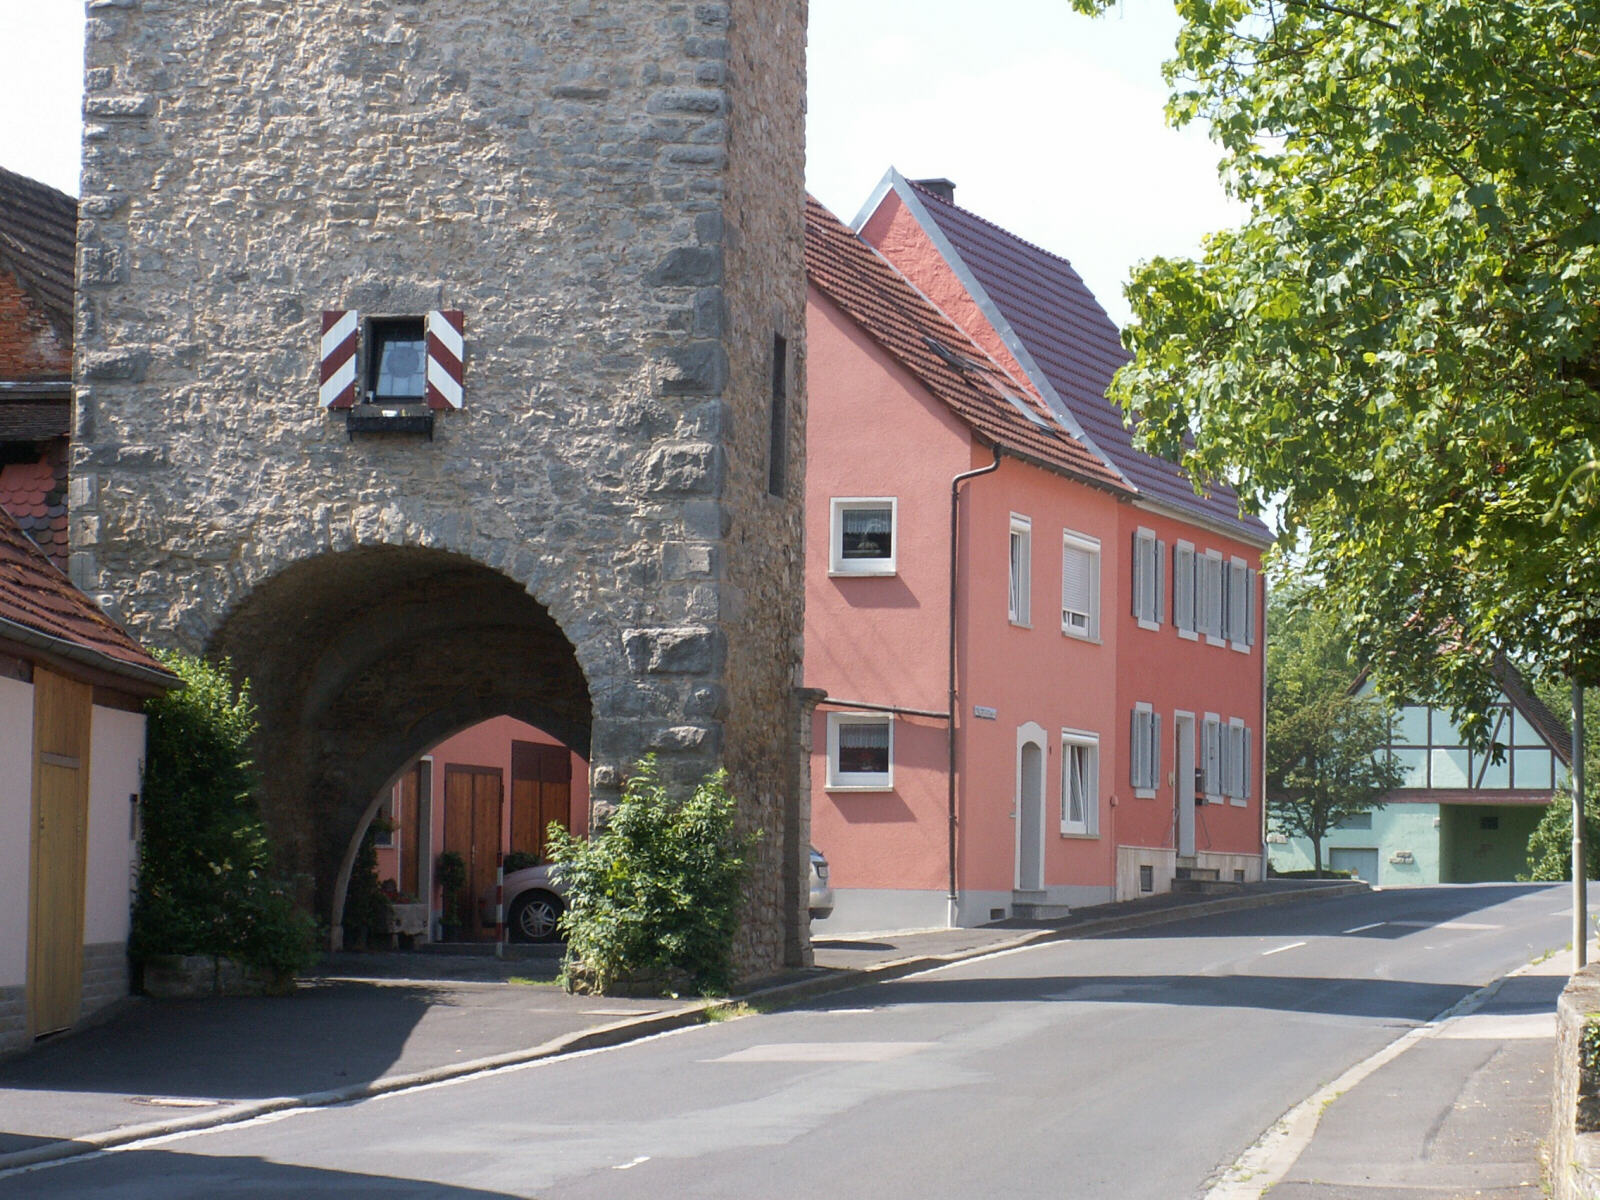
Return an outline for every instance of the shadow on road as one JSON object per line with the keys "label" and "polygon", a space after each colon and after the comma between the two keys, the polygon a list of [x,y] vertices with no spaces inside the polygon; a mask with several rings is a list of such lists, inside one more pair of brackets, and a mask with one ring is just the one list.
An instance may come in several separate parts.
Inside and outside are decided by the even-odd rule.
{"label": "shadow on road", "polygon": [[[1261,936],[1325,935],[1342,932],[1341,914],[1350,914],[1349,928],[1382,921],[1374,927],[1346,935],[1391,940],[1454,921],[1493,924],[1495,918],[1484,911],[1526,896],[1547,892],[1553,908],[1566,900],[1566,893],[1560,884],[1501,884],[1406,888],[1333,899],[1319,903],[1251,909],[1099,934],[1087,930],[1084,936],[1106,939],[1156,939]],[[1103,906],[1092,911],[1096,914],[1117,915],[1128,906]],[[1369,917],[1356,915],[1360,911],[1370,912]],[[1079,917],[1091,910],[1076,910]]]}
{"label": "shadow on road", "polygon": [[[1295,976],[1123,974],[969,978],[923,976],[881,984],[870,993],[856,989],[834,1004],[856,1008],[877,1008],[913,1004],[1057,1003],[1064,1004],[1125,1004],[1230,1008],[1298,1012],[1415,1023],[1428,1021],[1475,990],[1475,986],[1366,978],[1354,979]],[[1529,976],[1506,980],[1495,999],[1497,1013],[1554,1012],[1565,977]],[[825,1000],[802,1007],[818,1012],[833,1006]]]}
{"label": "shadow on road", "polygon": [[439,1183],[284,1164],[260,1158],[178,1154],[167,1150],[122,1151],[49,1170],[0,1178],[0,1198],[92,1197],[96,1200],[176,1200],[189,1197],[277,1200],[281,1198],[380,1196],[393,1200],[490,1200],[510,1194]]}

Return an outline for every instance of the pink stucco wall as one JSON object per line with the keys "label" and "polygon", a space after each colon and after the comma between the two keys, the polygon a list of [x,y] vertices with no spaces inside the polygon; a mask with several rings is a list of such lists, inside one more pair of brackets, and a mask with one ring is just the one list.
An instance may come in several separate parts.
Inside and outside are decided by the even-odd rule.
{"label": "pink stucco wall", "polygon": [[[1260,854],[1262,639],[1247,653],[1178,638],[1171,616],[1171,548],[1179,538],[1259,567],[1259,549],[1089,485],[1009,458],[995,472],[964,484],[958,597],[958,888],[964,893],[1010,893],[1017,883],[1017,781],[1019,728],[1039,727],[1045,747],[1043,881],[1046,889],[1098,889],[1107,896],[1117,884],[1118,845],[1175,849],[1174,711],[1242,718],[1253,733],[1249,806],[1208,805],[1197,815],[1196,851]],[[813,289],[808,306],[808,402],[806,683],[840,699],[934,710],[946,708],[949,482],[957,473],[990,463],[990,453],[873,340]],[[942,891],[947,884],[946,727],[940,720],[906,716],[895,718],[892,790],[848,791],[827,787],[827,706],[813,723],[812,839],[831,860],[835,888]],[[892,193],[862,231],[929,297],[1001,363],[1020,375],[1021,369],[925,233]],[[898,502],[897,571],[892,577],[845,579],[829,576],[830,499],[892,495]],[[1060,612],[1063,533],[1099,541],[1100,553],[1100,636],[1095,642],[1063,633]],[[1095,733],[1099,747],[1099,835],[1061,832],[1062,731]],[[1140,628],[1132,615],[1132,534],[1151,528],[1167,545],[1165,618],[1159,631]],[[1129,722],[1137,701],[1163,714],[1162,776],[1154,798],[1133,795]],[[1031,528],[1031,620],[1025,629],[1008,620],[1009,547],[1012,515],[1028,517]]]}
{"label": "pink stucco wall", "polygon": [[[808,301],[808,430],[807,434],[805,683],[836,698],[935,711],[946,707],[949,479],[972,465],[971,437],[942,404],[930,398],[904,369],[813,288]],[[814,727],[812,841],[827,854],[835,887],[942,888],[945,882],[946,732],[943,721],[912,717],[895,720],[893,791],[831,791],[826,784],[826,713],[819,708]],[[829,576],[830,499],[836,497],[894,497],[898,500],[897,574],[859,579]]]}
{"label": "pink stucco wall", "polygon": [[[498,717],[472,726],[435,745],[427,754],[432,760],[432,816],[429,846],[436,852],[443,844],[445,770],[448,765],[488,767],[500,770],[502,785],[502,846],[509,845],[512,741],[520,741],[559,746],[559,740],[528,724],[509,717]],[[572,752],[572,829],[577,834],[588,833],[588,763],[576,752]],[[398,878],[400,845],[413,831],[402,829],[396,831],[394,846],[377,848],[379,879]]]}
{"label": "pink stucco wall", "polygon": [[[1163,717],[1162,776],[1155,799],[1135,799],[1122,808],[1119,836],[1125,845],[1174,847],[1174,712],[1194,713],[1197,727],[1207,713],[1217,714],[1224,722],[1239,717],[1251,731],[1251,779],[1248,805],[1209,804],[1197,809],[1196,850],[1243,854],[1261,854],[1263,653],[1261,581],[1257,576],[1257,638],[1248,652],[1179,637],[1173,618],[1171,588],[1172,549],[1179,539],[1192,543],[1198,552],[1219,550],[1227,561],[1237,556],[1259,571],[1260,549],[1162,513],[1126,506],[1121,513],[1117,538],[1120,560],[1113,606],[1118,625],[1118,708],[1125,729],[1135,702],[1147,702]],[[1167,545],[1165,616],[1158,630],[1142,629],[1133,615],[1131,554],[1134,535],[1139,528],[1151,529]],[[1132,765],[1126,744],[1117,761],[1117,779],[1129,780]]]}

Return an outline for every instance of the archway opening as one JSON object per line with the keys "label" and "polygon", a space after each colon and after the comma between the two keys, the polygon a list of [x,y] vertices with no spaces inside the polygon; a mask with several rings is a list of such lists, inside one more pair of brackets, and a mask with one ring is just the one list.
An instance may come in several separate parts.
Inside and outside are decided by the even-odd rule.
{"label": "archway opening", "polygon": [[547,609],[512,578],[463,556],[415,547],[385,546],[322,555],[288,567],[249,594],[228,616],[206,647],[209,656],[230,658],[238,674],[249,679],[259,712],[258,758],[263,813],[283,868],[296,875],[303,901],[332,926],[349,846],[408,764],[443,739],[495,717],[509,717],[534,727],[586,760],[590,751],[592,708],[588,683],[573,646]]}

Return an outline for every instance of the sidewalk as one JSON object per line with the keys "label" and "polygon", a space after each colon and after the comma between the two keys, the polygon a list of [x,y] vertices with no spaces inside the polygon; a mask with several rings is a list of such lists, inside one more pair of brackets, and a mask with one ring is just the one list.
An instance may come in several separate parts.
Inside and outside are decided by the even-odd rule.
{"label": "sidewalk", "polygon": [[300,1105],[334,1103],[502,1065],[625,1041],[703,1021],[714,1008],[744,1003],[777,1007],[819,993],[1037,941],[1091,936],[1228,911],[1351,894],[1366,886],[1278,881],[1247,886],[1234,896],[1169,895],[1079,911],[1062,921],[816,938],[814,968],[787,972],[724,1002],[570,996],[553,983],[560,962],[556,950],[517,947],[515,956],[380,953],[332,955],[288,998],[229,998],[181,1001],[132,1000],[114,1019],[0,1064],[0,1169],[68,1156],[178,1130],[221,1124]]}
{"label": "sidewalk", "polygon": [[[1566,951],[1487,986],[1457,1014],[1420,1029],[1362,1064],[1299,1107],[1280,1128],[1285,1136],[1274,1150],[1266,1138],[1209,1195],[1209,1200],[1254,1200],[1270,1187],[1270,1200],[1375,1200],[1402,1195],[1409,1200],[1539,1200],[1543,1196],[1541,1151],[1549,1129],[1556,1003],[1570,973],[1571,954]],[[1314,1128],[1296,1135],[1297,1114],[1316,1122]],[[1335,1098],[1317,1113],[1328,1094]]]}

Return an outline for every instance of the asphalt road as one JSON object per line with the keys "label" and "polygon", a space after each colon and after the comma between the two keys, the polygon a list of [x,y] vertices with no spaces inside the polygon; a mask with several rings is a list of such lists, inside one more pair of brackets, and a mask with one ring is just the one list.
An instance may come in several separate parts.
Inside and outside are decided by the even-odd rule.
{"label": "asphalt road", "polygon": [[1283,1113],[1346,1068],[1504,972],[1567,942],[1566,893],[1554,886],[1495,885],[1394,891],[1202,919],[1134,933],[1027,948],[833,996],[795,1010],[714,1024],[594,1053],[444,1083],[336,1108],[300,1110],[0,1177],[0,1197],[346,1197],[741,1197],[1053,1197],[1169,1200],[1196,1195]]}

